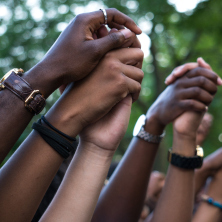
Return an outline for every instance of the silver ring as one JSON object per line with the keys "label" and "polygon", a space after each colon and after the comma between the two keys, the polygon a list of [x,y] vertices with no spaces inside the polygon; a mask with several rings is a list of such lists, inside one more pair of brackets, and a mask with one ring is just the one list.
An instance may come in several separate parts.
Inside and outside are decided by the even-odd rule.
{"label": "silver ring", "polygon": [[102,8],[103,9],[99,9],[103,12],[104,15],[105,23],[104,23],[106,26],[107,22],[107,15],[106,10]]}

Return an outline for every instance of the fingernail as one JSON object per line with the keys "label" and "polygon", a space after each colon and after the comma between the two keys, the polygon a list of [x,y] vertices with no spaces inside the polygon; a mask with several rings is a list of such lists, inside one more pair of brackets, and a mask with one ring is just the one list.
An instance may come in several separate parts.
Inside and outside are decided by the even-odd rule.
{"label": "fingernail", "polygon": [[131,37],[132,33],[129,29],[123,29],[125,30],[120,30],[120,32],[124,35],[125,39],[127,39]]}
{"label": "fingernail", "polygon": [[205,110],[208,111],[208,106],[207,107],[206,105]]}
{"label": "fingernail", "polygon": [[222,80],[219,76],[217,79],[217,83],[218,85],[222,85]]}

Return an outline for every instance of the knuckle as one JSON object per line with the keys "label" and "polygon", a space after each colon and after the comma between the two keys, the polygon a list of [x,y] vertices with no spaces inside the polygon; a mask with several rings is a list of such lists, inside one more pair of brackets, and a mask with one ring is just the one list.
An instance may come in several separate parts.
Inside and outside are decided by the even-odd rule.
{"label": "knuckle", "polygon": [[138,69],[137,74],[139,80],[141,83],[144,77],[144,72],[140,69]]}
{"label": "knuckle", "polygon": [[215,94],[216,94],[218,89],[217,88],[215,85],[213,89],[212,88],[212,93]]}
{"label": "knuckle", "polygon": [[217,81],[218,77],[216,73],[212,72],[212,75],[213,81],[217,83]]}
{"label": "knuckle", "polygon": [[[120,70],[120,66],[119,63],[113,60],[112,60],[108,62],[108,68],[110,71],[115,73],[119,71]],[[120,76],[122,75],[117,75]]]}
{"label": "knuckle", "polygon": [[118,74],[116,80],[117,84],[116,82],[116,86],[119,88],[123,88],[121,89],[125,90],[127,83],[126,85],[126,80],[124,75],[122,74]]}
{"label": "knuckle", "polygon": [[194,108],[195,106],[194,101],[193,100],[189,100],[187,103],[187,107],[190,109]]}
{"label": "knuckle", "polygon": [[199,82],[201,86],[205,85],[206,81],[206,78],[202,76],[200,76],[199,81]]}
{"label": "knuckle", "polygon": [[123,35],[121,38],[121,35],[117,34],[117,32],[107,35],[109,36],[109,40],[112,42],[117,44],[118,46],[121,42],[122,44],[123,39]]}
{"label": "knuckle", "polygon": [[85,13],[81,13],[83,14],[79,14],[75,17],[75,21],[79,23],[80,22],[84,21],[85,19]]}
{"label": "knuckle", "polygon": [[140,92],[141,90],[141,84],[137,83],[136,90],[136,92]]}
{"label": "knuckle", "polygon": [[136,51],[137,49],[136,56],[140,61],[143,61],[144,55],[143,51],[141,49],[137,48]]}
{"label": "knuckle", "polygon": [[213,96],[209,96],[206,101],[208,105],[209,104],[212,102],[213,98]]}
{"label": "knuckle", "polygon": [[194,87],[193,91],[195,96],[196,96],[200,95],[201,91],[202,90],[198,87]]}
{"label": "knuckle", "polygon": [[203,74],[202,73],[202,68],[200,67],[196,67],[198,68],[195,68],[196,73],[199,75]]}
{"label": "knuckle", "polygon": [[104,59],[109,61],[109,60],[113,58],[113,52],[111,52],[113,51],[109,52],[104,55]]}
{"label": "knuckle", "polygon": [[182,78],[181,78],[177,79],[177,80],[174,84],[176,89],[179,89],[184,87],[184,82]]}

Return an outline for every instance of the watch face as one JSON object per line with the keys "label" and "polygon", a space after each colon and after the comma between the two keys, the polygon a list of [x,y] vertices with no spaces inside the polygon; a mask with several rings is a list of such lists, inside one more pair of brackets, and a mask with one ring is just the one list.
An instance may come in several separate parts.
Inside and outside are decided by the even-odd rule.
{"label": "watch face", "polygon": [[140,116],[135,125],[133,132],[133,136],[137,136],[138,132],[139,133],[142,126],[145,125],[146,116],[144,114]]}

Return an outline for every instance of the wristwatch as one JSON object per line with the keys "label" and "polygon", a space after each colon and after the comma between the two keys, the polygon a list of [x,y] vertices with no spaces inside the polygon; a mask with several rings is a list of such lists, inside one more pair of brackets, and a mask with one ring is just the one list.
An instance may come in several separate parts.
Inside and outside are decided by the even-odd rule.
{"label": "wristwatch", "polygon": [[144,127],[145,125],[146,120],[146,116],[144,114],[140,116],[135,125],[133,132],[133,136],[137,136],[137,137],[142,139],[148,142],[155,143],[160,143],[162,139],[165,135],[165,132],[162,133],[164,134],[158,135],[153,135],[145,131]]}
{"label": "wristwatch", "polygon": [[33,90],[28,82],[25,81],[22,77],[22,76],[24,72],[22,69],[15,68],[6,73],[0,81],[0,90],[2,90],[6,88],[8,89],[18,97],[25,103],[25,107],[31,112],[37,114],[39,114],[45,106],[46,102],[44,97],[39,90]]}
{"label": "wristwatch", "polygon": [[196,147],[195,156],[191,157],[188,157],[180,155],[176,153],[173,153],[171,149],[169,149],[168,154],[168,160],[171,164],[180,168],[188,169],[192,169],[199,168],[202,166],[203,160],[204,155],[203,148],[199,146]]}

